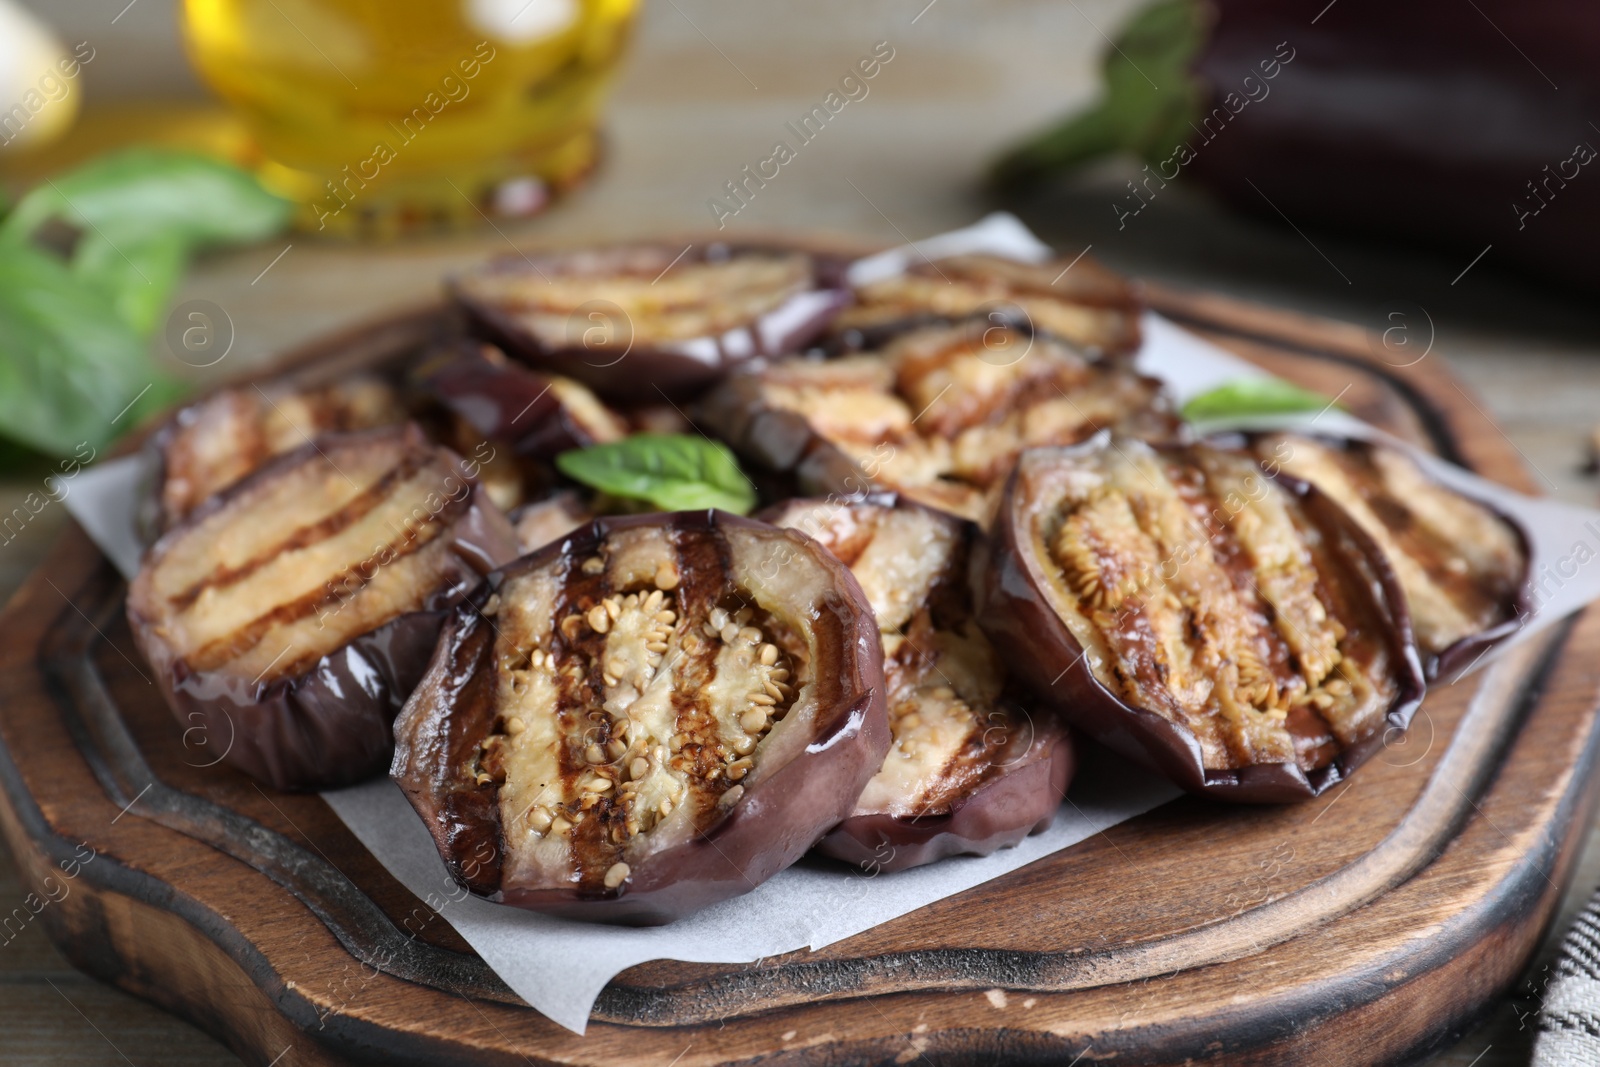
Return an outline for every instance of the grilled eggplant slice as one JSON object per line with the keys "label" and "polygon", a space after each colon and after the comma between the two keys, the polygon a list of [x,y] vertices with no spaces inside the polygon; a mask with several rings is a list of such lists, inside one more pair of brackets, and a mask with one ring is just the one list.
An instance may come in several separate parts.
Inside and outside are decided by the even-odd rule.
{"label": "grilled eggplant slice", "polygon": [[627,435],[628,426],[621,417],[607,408],[587,387],[574,380],[553,375],[538,374],[508,360],[496,346],[469,343],[426,360],[413,374],[420,387],[485,439],[506,443],[516,456],[549,459],[563,451],[618,440]]}
{"label": "grilled eggplant slice", "polygon": [[356,431],[405,422],[406,413],[394,388],[378,378],[360,374],[317,387],[271,386],[224,389],[182,410],[152,438],[149,447],[156,460],[155,489],[140,520],[150,541],[181,520],[207,499],[238,481],[273,458],[300,447],[326,434]]}
{"label": "grilled eggplant slice", "polygon": [[1280,470],[1311,483],[1336,500],[1384,550],[1404,589],[1418,645],[1431,679],[1468,665],[1489,647],[1513,633],[1530,610],[1529,555],[1522,531],[1497,511],[1433,480],[1404,450],[1375,442],[1284,433],[1252,434],[1249,444],[1268,474]]}
{"label": "grilled eggplant slice", "polygon": [[586,250],[526,259],[505,258],[456,279],[451,291],[478,332],[536,368],[583,381],[609,399],[679,399],[703,389],[738,364],[757,356],[779,356],[799,350],[823,330],[828,320],[849,298],[845,290],[830,287],[817,261],[802,252],[714,245],[690,249],[646,244]]}
{"label": "grilled eggplant slice", "polygon": [[986,855],[1049,826],[1070,779],[1074,753],[1066,730],[1049,710],[1039,714],[1007,686],[1006,669],[973,618],[968,572],[969,548],[977,532],[972,525],[887,494],[858,500],[794,500],[779,506],[768,517],[777,525],[802,530],[851,567],[875,612],[884,650],[884,678],[893,744],[882,766],[863,791],[852,812],[818,847],[823,853],[874,871],[896,871],[958,854]]}
{"label": "grilled eggplant slice", "polygon": [[282,790],[340,786],[383,771],[392,750],[390,723],[422,673],[446,611],[479,583],[486,572],[516,555],[514,536],[506,517],[483,498],[470,465],[408,425],[328,437],[278,458],[190,514],[150,549],[127,597],[131,628],[180,724],[238,769]]}
{"label": "grilled eggplant slice", "polygon": [[583,526],[595,518],[593,511],[578,492],[571,490],[562,490],[544,499],[523,506],[512,514],[512,520],[521,554],[525,554],[535,551]]}
{"label": "grilled eggplant slice", "polygon": [[1018,454],[1027,447],[1077,443],[1105,426],[1138,436],[1166,438],[1179,432],[1179,424],[1156,379],[1137,374],[1125,364],[1091,359],[1046,337],[1032,337],[1008,328],[968,323],[923,328],[897,338],[881,352],[824,361],[790,359],[731,377],[704,399],[703,422],[745,455],[772,470],[794,471],[804,492],[853,495],[881,488],[969,520],[987,523]]}
{"label": "grilled eggplant slice", "polygon": [[990,325],[1008,322],[1105,356],[1131,355],[1140,345],[1141,294],[1132,283],[1088,258],[1032,264],[977,253],[919,264],[902,274],[863,285],[855,290],[855,304],[839,314],[830,328],[834,348],[875,347],[894,334],[925,323],[973,318],[987,319]]}
{"label": "grilled eggplant slice", "polygon": [[1310,797],[1342,778],[1410,721],[1425,685],[1399,583],[1377,545],[1329,496],[1284,472],[1270,478],[1248,453],[1201,445],[1161,448],[1105,435],[1077,448],[1032,450],[1020,460],[996,526],[985,576],[976,585],[982,623],[1016,670],[1075,725],[1125,754],[1151,765],[1187,789],[1231,800],[1272,802]]}
{"label": "grilled eggplant slice", "polygon": [[447,621],[426,676],[397,721],[393,774],[427,825],[454,877],[472,891],[499,902],[578,918],[657,925],[751,888],[793,862],[846,815],[889,749],[880,645],[870,606],[846,566],[799,533],[714,511],[603,518],[496,573]]}

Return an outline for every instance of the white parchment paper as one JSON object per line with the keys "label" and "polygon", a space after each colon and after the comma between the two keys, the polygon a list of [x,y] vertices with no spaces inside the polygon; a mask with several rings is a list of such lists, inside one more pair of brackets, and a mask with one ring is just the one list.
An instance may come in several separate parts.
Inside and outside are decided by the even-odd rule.
{"label": "white parchment paper", "polygon": [[[467,895],[449,877],[429,834],[397,787],[386,779],[322,795],[353,833],[395,877],[446,919],[519,997],[564,1027],[583,1033],[595,998],[612,976],[637,963],[658,959],[739,964],[803,949],[816,950],[1024,866],[1178,796],[1177,788],[1096,749],[1094,762],[1081,770],[1051,827],[1015,848],[982,858],[959,857],[910,871],[872,876],[841,865],[805,861],[750,892],[663,928],[635,929],[578,923],[500,906]],[[1517,518],[1530,534],[1535,608],[1516,640],[1521,640],[1600,596],[1600,518],[1600,512],[1518,494],[1426,454],[1413,453],[1444,482]],[[57,488],[73,515],[125,576],[134,575],[141,552],[132,520],[145,460],[132,456],[100,464]],[[1165,380],[1178,403],[1229,380],[1266,376],[1262,370],[1149,313],[1138,367]],[[1050,253],[1015,217],[997,213],[975,225],[858,261],[849,274],[858,283],[891,275],[925,259],[983,251],[1037,263]],[[1333,408],[1319,414],[1251,421],[1251,428],[1271,426],[1382,437],[1380,432]]]}

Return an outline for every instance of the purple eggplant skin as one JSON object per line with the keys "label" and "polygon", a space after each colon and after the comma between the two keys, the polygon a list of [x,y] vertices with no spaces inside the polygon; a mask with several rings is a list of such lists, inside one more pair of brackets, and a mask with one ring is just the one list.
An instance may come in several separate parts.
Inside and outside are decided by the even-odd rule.
{"label": "purple eggplant skin", "polygon": [[[1260,0],[1212,0],[1217,23],[1193,70],[1211,89],[1202,111],[1209,118],[1246,92],[1271,93],[1246,107],[1211,139],[1194,138],[1192,171],[1201,184],[1244,212],[1393,241],[1399,235],[1467,258],[1488,251],[1482,266],[1502,265],[1592,292],[1600,288],[1600,265],[1593,254],[1592,235],[1600,230],[1600,184],[1587,174],[1600,140],[1590,123],[1600,99],[1594,57],[1600,49],[1600,19],[1593,8],[1547,0],[1495,5],[1490,17],[1459,18],[1459,9],[1443,0],[1394,5],[1371,0],[1342,1],[1308,32],[1302,12]],[[1282,60],[1285,48],[1293,57],[1270,83],[1261,80],[1260,63]],[[1424,38],[1430,43],[1423,56],[1413,46]]]}
{"label": "purple eggplant skin", "polygon": [[695,418],[737,451],[756,461],[760,468],[783,472],[795,471],[801,490],[814,493],[853,496],[874,492],[874,483],[850,458],[816,432],[802,414],[767,405],[762,393],[762,382],[759,372],[739,371],[732,374],[701,400],[694,411]]}
{"label": "purple eggplant skin", "polygon": [[[465,888],[492,901],[574,919],[638,926],[662,925],[749,890],[796,861],[845,816],[884,758],[890,743],[882,673],[882,653],[873,612],[850,571],[803,534],[717,511],[603,517],[491,574],[447,619],[426,673],[395,724],[396,746],[391,773],[429,830],[451,875]],[[829,656],[815,665],[820,707],[828,707],[801,753],[748,787],[727,813],[698,835],[649,857],[618,888],[597,892],[569,884],[530,886],[503,883],[506,850],[496,790],[475,783],[471,758],[496,721],[494,631],[482,611],[509,579],[555,565],[568,570],[594,555],[612,534],[642,527],[668,528],[677,536],[717,537],[723,531],[744,529],[786,539],[793,551],[811,554],[831,576],[833,592],[814,607],[812,621]]]}
{"label": "purple eggplant skin", "polygon": [[[1116,107],[1102,105],[1039,137],[1002,160],[996,176],[1003,186],[1020,187],[1118,149],[1138,154],[1146,166],[1114,210],[1121,220],[1174,181],[1197,184],[1247,216],[1346,236],[1361,234],[1389,245],[1401,239],[1460,257],[1453,273],[1482,255],[1484,268],[1507,268],[1588,293],[1600,288],[1600,263],[1593,254],[1592,235],[1600,230],[1600,184],[1587,174],[1600,146],[1592,121],[1600,101],[1594,56],[1600,52],[1600,17],[1592,6],[1544,0],[1485,5],[1466,19],[1450,0],[1390,4],[1375,0],[1343,0],[1312,18],[1301,7],[1262,0],[1156,0],[1134,16],[1105,60],[1152,71],[1160,89],[1133,88]],[[1107,77],[1111,97],[1118,95],[1118,82]]]}
{"label": "purple eggplant skin", "polygon": [[456,564],[449,580],[430,591],[419,609],[401,614],[327,654],[296,675],[262,683],[223,672],[194,671],[141,611],[143,575],[190,529],[258,485],[338,447],[340,439],[374,439],[403,434],[414,444],[423,442],[422,433],[413,425],[332,437],[280,456],[199,507],[148,549],[143,570],[130,589],[128,611],[132,632],[181,728],[184,744],[204,767],[223,761],[262,783],[284,791],[322,790],[352,784],[382,773],[393,751],[391,723],[421,676],[447,614],[494,567],[516,556],[516,540],[507,517],[485,497],[471,474],[469,462],[455,458],[456,470],[473,486],[448,535]]}
{"label": "purple eggplant skin", "polygon": [[621,419],[594,400],[592,411],[579,411],[570,401],[571,383],[562,383],[511,362],[492,347],[466,342],[427,361],[412,375],[418,386],[485,438],[508,443],[515,456],[547,460],[565,451],[621,438],[627,431]]}
{"label": "purple eggplant skin", "polygon": [[923,865],[955,855],[986,856],[1002,848],[1008,848],[1049,827],[1072,778],[1078,760],[1070,732],[1051,723],[1038,729],[1031,744],[1005,772],[954,803],[950,812],[907,818],[884,812],[857,812],[844,820],[817,846],[820,853],[856,866],[869,873],[890,873]]}
{"label": "purple eggplant skin", "polygon": [[[535,369],[572,378],[592,388],[604,399],[620,403],[680,401],[693,398],[734,368],[755,358],[781,356],[800,351],[822,334],[835,314],[852,301],[839,257],[813,257],[813,288],[795,294],[777,309],[722,334],[649,344],[633,338],[631,323],[614,321],[627,313],[618,308],[596,310],[593,325],[606,331],[607,343],[589,348],[580,341],[591,324],[589,316],[577,323],[578,340],[558,345],[541,340],[507,311],[472,295],[461,277],[453,280],[447,288],[473,333],[499,346],[508,354]],[[787,252],[783,249],[712,244],[691,252],[686,259],[695,263],[742,253]],[[524,259],[508,257],[490,264],[486,270],[526,271],[529,265]],[[535,258],[539,270],[561,271],[562,254]],[[646,245],[587,253],[624,255],[659,251]],[[622,330],[624,351],[618,354],[612,332]],[[678,249],[663,250],[662,263],[671,262]]]}
{"label": "purple eggplant skin", "polygon": [[[1447,683],[1455,681],[1458,673],[1470,670],[1491,649],[1520,631],[1532,616],[1536,604],[1533,593],[1531,549],[1525,552],[1529,563],[1526,576],[1513,602],[1513,615],[1497,625],[1459,640],[1434,656],[1425,658],[1424,667],[1427,680],[1432,683],[1442,679]],[[1526,548],[1529,544],[1527,530],[1502,511],[1501,515],[1516,532]]]}
{"label": "purple eggplant skin", "polygon": [[1109,748],[1152,769],[1191,793],[1236,803],[1283,803],[1313,798],[1349,776],[1366,759],[1407,728],[1426,691],[1424,671],[1413,640],[1404,596],[1394,572],[1378,546],[1333,500],[1309,484],[1279,471],[1273,481],[1295,494],[1320,529],[1335,534],[1348,549],[1341,553],[1346,569],[1359,576],[1357,587],[1392,623],[1386,635],[1394,663],[1399,667],[1397,695],[1386,714],[1387,727],[1342,750],[1331,762],[1308,773],[1294,763],[1266,763],[1235,769],[1206,769],[1198,740],[1188,728],[1127,702],[1097,679],[1079,642],[1042,594],[1043,578],[1028,544],[1028,483],[1032,467],[1090,449],[1108,447],[1109,437],[1102,435],[1078,447],[1031,449],[1013,471],[996,524],[973,569],[980,623],[1011,666],[1040,699],[1053,704],[1073,726]]}

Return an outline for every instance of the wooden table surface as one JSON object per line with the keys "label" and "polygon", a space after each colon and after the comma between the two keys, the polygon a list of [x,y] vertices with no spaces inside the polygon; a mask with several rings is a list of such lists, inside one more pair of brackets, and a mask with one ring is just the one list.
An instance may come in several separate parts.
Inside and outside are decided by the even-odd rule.
{"label": "wooden table surface", "polygon": [[[1131,5],[1120,0],[885,0],[875,4],[822,0],[801,6],[707,0],[653,0],[646,4],[633,57],[610,112],[610,157],[596,181],[547,216],[518,226],[384,247],[327,244],[302,236],[206,260],[190,275],[179,298],[210,300],[228,311],[237,335],[231,354],[196,382],[228,377],[304,338],[427,297],[444,272],[482,256],[551,240],[608,239],[701,230],[716,223],[706,203],[745,165],[766,158],[788,122],[807,111],[881,40],[895,50],[865,99],[851,103],[726,227],[729,235],[777,229],[823,230],[892,243],[964,224],[991,207],[973,191],[983,161],[1002,145],[1094,93],[1096,56]],[[1084,249],[1127,272],[1391,330],[1394,360],[1446,359],[1508,434],[1548,492],[1576,502],[1594,502],[1597,485],[1581,472],[1589,433],[1600,415],[1600,317],[1583,301],[1497,274],[1491,253],[1456,282],[1465,262],[1315,236],[1316,247],[1294,230],[1226,216],[1192,192],[1172,187],[1120,231],[1112,205],[1131,171],[1112,164],[1073,188],[1018,206],[1028,222],[1070,256]],[[0,1060],[10,1065],[235,1064],[239,1061],[207,1037],[156,1009],[73,972],[34,924],[0,950]],[[147,0],[111,23],[115,8],[96,0],[30,0],[73,40],[91,39],[100,53],[85,77],[90,101],[152,90],[181,94],[190,85],[176,44],[172,4]],[[1546,957],[1539,959],[1520,992],[1433,1063],[1480,1067],[1527,1063]],[[66,519],[59,505],[48,508],[0,552],[0,596],[10,596]],[[1570,916],[1600,881],[1600,834],[1593,830],[1565,911]],[[10,858],[0,852],[0,913],[25,896]],[[0,515],[39,486],[0,481]]]}

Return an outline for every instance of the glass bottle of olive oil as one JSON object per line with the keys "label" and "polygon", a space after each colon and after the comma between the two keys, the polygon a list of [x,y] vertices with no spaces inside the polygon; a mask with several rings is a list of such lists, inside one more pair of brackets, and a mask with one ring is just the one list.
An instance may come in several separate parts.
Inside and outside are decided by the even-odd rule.
{"label": "glass bottle of olive oil", "polygon": [[203,79],[244,117],[265,159],[263,179],[300,205],[299,225],[313,231],[382,236],[425,227],[477,223],[481,213],[529,214],[541,207],[547,195],[579,181],[595,163],[597,114],[625,46],[637,0],[184,0],[186,43]]}

